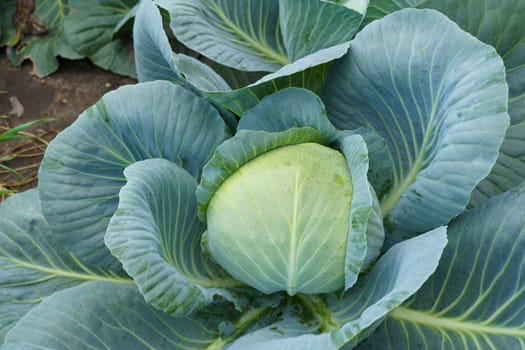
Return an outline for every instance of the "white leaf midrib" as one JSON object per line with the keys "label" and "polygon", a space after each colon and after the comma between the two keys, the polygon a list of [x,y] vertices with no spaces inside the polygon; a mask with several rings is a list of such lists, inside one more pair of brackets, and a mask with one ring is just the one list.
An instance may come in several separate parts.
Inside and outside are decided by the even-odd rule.
{"label": "white leaf midrib", "polygon": [[408,322],[425,326],[429,328],[448,330],[459,333],[464,333],[484,335],[505,336],[525,338],[525,328],[508,328],[495,325],[488,325],[478,322],[470,322],[460,321],[459,318],[452,318],[440,317],[421,311],[411,309],[404,307],[398,307],[389,313],[389,317],[402,322]]}

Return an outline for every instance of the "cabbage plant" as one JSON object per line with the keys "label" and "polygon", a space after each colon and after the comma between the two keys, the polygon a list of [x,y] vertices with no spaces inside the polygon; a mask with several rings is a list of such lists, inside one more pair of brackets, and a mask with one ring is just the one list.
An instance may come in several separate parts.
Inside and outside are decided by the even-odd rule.
{"label": "cabbage plant", "polygon": [[[418,5],[371,1],[367,15],[365,2],[305,0],[303,12],[294,1],[181,1],[142,1],[136,13],[134,44],[139,83],[108,93],[50,143],[40,169],[38,188],[14,195],[0,205],[0,349],[421,349],[517,349],[525,347],[524,282],[525,212],[523,117],[523,32],[516,34],[512,15],[508,27],[493,26],[494,11],[475,16],[481,40],[466,32],[458,8],[442,0],[440,9],[393,9]],[[305,24],[317,23],[310,16],[339,19],[331,24],[339,28],[350,20],[340,13],[359,15],[355,31],[339,39]],[[234,89],[225,75],[240,69],[266,72],[257,81]],[[497,10],[496,14],[525,11],[519,0]],[[197,24],[196,35],[181,33],[176,23]],[[197,60],[177,51],[182,48],[195,50],[208,58]],[[196,44],[191,40],[207,40],[215,27],[218,40]],[[302,52],[301,41],[324,44]],[[322,76],[313,86],[296,78]],[[162,17],[170,23],[164,30]]]}

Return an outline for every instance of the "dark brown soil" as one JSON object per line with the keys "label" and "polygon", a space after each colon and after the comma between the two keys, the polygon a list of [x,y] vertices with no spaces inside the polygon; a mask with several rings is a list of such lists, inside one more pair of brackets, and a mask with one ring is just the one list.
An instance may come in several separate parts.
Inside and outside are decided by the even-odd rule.
{"label": "dark brown soil", "polygon": [[21,124],[44,117],[55,118],[52,122],[38,124],[29,130],[29,134],[36,136],[30,140],[16,141],[0,143],[0,158],[8,156],[15,157],[12,161],[0,163],[20,172],[23,178],[0,168],[0,189],[21,190],[35,186],[37,170],[47,143],[60,131],[72,123],[81,112],[96,102],[104,94],[123,85],[136,83],[134,79],[120,76],[96,67],[87,60],[72,61],[61,60],[59,71],[46,78],[40,78],[31,74],[31,62],[27,62],[21,67],[15,67],[9,63],[4,52],[0,54],[0,133]]}

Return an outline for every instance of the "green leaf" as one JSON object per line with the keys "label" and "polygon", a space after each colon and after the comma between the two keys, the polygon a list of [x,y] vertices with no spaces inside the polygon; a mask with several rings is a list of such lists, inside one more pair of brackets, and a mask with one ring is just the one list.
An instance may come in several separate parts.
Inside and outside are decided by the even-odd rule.
{"label": "green leaf", "polygon": [[298,60],[290,64],[283,67],[277,71],[267,75],[255,82],[245,87],[236,90],[223,92],[203,92],[209,97],[219,104],[238,115],[242,115],[247,110],[253,107],[258,103],[266,96],[288,87],[299,87],[308,89],[316,93],[320,91],[324,83],[327,69],[332,61],[344,55],[348,49],[348,43],[344,43],[336,46],[321,50]]}
{"label": "green leaf", "polygon": [[299,88],[286,88],[264,98],[253,108],[244,113],[238,126],[238,130],[259,130],[271,132],[280,132],[295,127],[302,127],[309,126],[319,131],[329,139],[333,141],[338,136],[338,132],[328,119],[325,107],[320,98],[308,90]]}
{"label": "green leaf", "polygon": [[486,0],[471,0],[458,2],[447,0],[432,0],[422,6],[434,8],[444,13],[461,27],[482,41],[493,46],[504,61],[506,69],[506,80],[509,86],[508,110],[510,117],[511,127],[508,131],[497,162],[491,173],[474,192],[471,204],[475,205],[486,198],[506,191],[522,183],[525,179],[525,137],[523,131],[523,125],[525,125],[525,29],[522,19],[525,15],[525,2],[518,0],[511,0],[496,4]]}
{"label": "green leaf", "polygon": [[118,284],[134,284],[133,280],[112,271],[89,267],[83,264],[72,254],[61,246],[55,239],[51,229],[41,213],[40,202],[35,189],[12,196],[0,204],[0,343],[2,343],[7,332],[21,317],[38,304],[46,297],[60,290],[90,281],[108,281]]}
{"label": "green leaf", "polygon": [[65,16],[63,25],[65,36],[69,44],[78,52],[84,56],[89,58],[97,65],[105,69],[109,69],[117,73],[134,77],[136,76],[133,59],[133,49],[131,45],[131,35],[115,38],[116,29],[123,26],[123,21],[130,20],[130,16],[134,13],[138,0],[68,0],[69,13]]}
{"label": "green leaf", "polygon": [[136,287],[118,285],[105,282],[93,282],[84,285],[62,291],[47,298],[23,318],[9,333],[1,349],[44,349],[48,350],[109,349],[219,349],[221,343],[217,329],[219,319],[212,317],[207,318],[195,316],[175,318],[146,304]]}
{"label": "green leaf", "polygon": [[279,5],[280,25],[282,32],[284,45],[288,56],[291,62],[323,49],[341,44],[350,40],[357,31],[363,18],[363,14],[352,9],[323,1],[315,0],[305,0],[301,1],[293,0],[280,0]]}
{"label": "green leaf", "polygon": [[142,82],[156,80],[167,80],[182,85],[195,87],[201,90],[230,90],[228,84],[209,66],[190,56],[173,53],[167,36],[163,29],[162,18],[159,10],[152,1],[143,1],[138,9],[134,27],[134,48],[138,79]]}
{"label": "green leaf", "polygon": [[244,164],[223,182],[213,196],[206,211],[207,228],[207,247],[215,259],[233,276],[266,294],[284,290],[290,295],[301,293],[314,294],[338,291],[344,287],[347,266],[363,259],[366,252],[366,237],[363,231],[351,229],[350,218],[355,180],[351,177],[346,160],[340,152],[316,143],[309,142],[278,148],[260,155]]}
{"label": "green leaf", "polygon": [[364,268],[364,261],[368,253],[367,236],[367,226],[373,207],[373,200],[371,191],[371,187],[368,182],[367,175],[369,167],[368,151],[364,139],[359,135],[347,135],[341,142],[341,150],[345,157],[351,175],[352,187],[352,197],[350,213],[350,228],[347,242],[347,249],[345,263],[345,290],[353,286],[357,280],[359,274]]}
{"label": "green leaf", "polygon": [[435,270],[447,241],[445,228],[440,228],[393,246],[375,265],[367,275],[360,278],[357,284],[340,298],[335,295],[308,296],[303,294],[298,300],[307,315],[309,310],[312,320],[304,320],[293,314],[285,313],[282,320],[262,329],[246,334],[231,345],[230,349],[276,349],[339,349],[344,346],[350,348],[369,335],[386,315],[397,307],[418,290]]}
{"label": "green leaf", "polygon": [[176,83],[184,83],[176,64],[175,57],[173,53],[167,36],[163,29],[161,14],[152,1],[142,1],[138,8],[133,29],[133,36],[134,50],[138,81],[143,82],[158,80],[167,80]]}
{"label": "green leaf", "polygon": [[379,198],[380,199],[389,191],[392,180],[392,158],[387,144],[384,138],[378,135],[378,134],[372,127],[362,127],[354,130],[346,130],[339,133],[339,143],[348,135],[352,135],[357,134],[363,137],[366,143],[368,150],[369,163],[368,180],[373,187]]}
{"label": "green leaf", "polygon": [[292,145],[309,142],[320,143],[328,143],[328,138],[318,131],[310,127],[304,127],[302,128],[291,128],[285,131],[276,133],[255,130],[241,130],[237,132],[235,136],[221,144],[215,151],[209,162],[204,166],[201,181],[196,191],[199,210],[198,216],[204,221],[206,217],[206,212],[210,201],[217,190],[224,181],[227,178],[244,164],[261,154],[286,145]]}
{"label": "green leaf", "polygon": [[174,163],[163,159],[151,159],[135,163],[126,168],[125,173],[127,184],[121,189],[118,208],[111,219],[105,238],[106,244],[114,255],[123,263],[124,268],[136,281],[147,302],[167,313],[177,316],[186,315],[212,302],[215,294],[230,294],[213,288],[239,287],[241,284],[227,275],[223,270],[210,261],[201,249],[201,236],[207,227],[197,218],[197,206],[195,194],[197,182],[191,175]]}
{"label": "green leaf", "polygon": [[11,63],[17,66],[21,65],[25,59],[30,59],[33,64],[33,71],[36,75],[41,77],[46,76],[54,72],[58,69],[59,64],[56,57],[60,56],[71,59],[77,59],[82,57],[67,42],[63,28],[63,24],[64,18],[68,10],[66,0],[42,0],[36,2],[36,7],[33,16],[44,26],[48,29],[47,33],[40,35],[27,35],[18,46],[9,51],[8,56]]}
{"label": "green leaf", "polygon": [[113,34],[115,29],[122,19],[126,17],[131,12],[133,7],[139,2],[136,0],[68,0],[68,4],[70,12],[64,19],[63,26],[66,38],[72,47],[78,52],[86,57],[94,54],[104,46],[113,40]]}
{"label": "green leaf", "polygon": [[275,71],[284,65],[290,63],[283,46],[279,24],[279,5],[277,0],[241,1],[197,0],[164,1],[160,0],[158,4],[169,12],[171,17],[171,27],[177,38],[188,47],[220,63],[240,70],[255,71]]}
{"label": "green leaf", "polygon": [[[334,59],[342,56],[348,50],[348,44],[343,44],[321,50],[282,68],[253,83],[254,77],[260,77],[260,73],[249,73],[237,71],[218,64],[212,63],[211,68],[199,61],[184,55],[173,53],[167,36],[162,27],[160,13],[151,2],[143,2],[139,8],[134,28],[134,38],[135,52],[139,81],[146,81],[160,79],[172,81],[178,84],[189,85],[200,90],[213,101],[217,104],[235,113],[239,116],[254,106],[264,97],[284,88],[292,86],[303,87],[313,91],[319,91],[323,84],[328,63]],[[172,21],[176,20],[178,13],[171,11]],[[173,4],[160,1],[161,4],[169,8]],[[232,92],[224,80],[237,89]],[[223,75],[224,79],[218,75],[215,70]]]}
{"label": "green leaf", "polygon": [[525,122],[510,126],[508,129],[503,143],[500,149],[500,154],[496,163],[492,169],[491,174],[480,183],[472,194],[470,205],[476,205],[491,197],[500,193],[507,189],[511,188],[518,183],[523,183],[525,179]]}
{"label": "green leaf", "polygon": [[4,46],[7,45],[15,34],[15,29],[12,24],[11,17],[17,8],[17,0],[5,0],[0,2],[0,46]]}
{"label": "green leaf", "polygon": [[109,219],[116,210],[119,190],[125,183],[123,169],[137,161],[153,158],[164,158],[174,161],[195,176],[199,176],[201,168],[218,145],[230,135],[217,111],[201,98],[179,86],[163,81],[159,81],[123,87],[104,96],[96,105],[84,112],[72,126],[60,134],[48,147],[39,174],[39,187],[44,214],[57,234],[56,239],[73,252],[85,263],[108,268],[117,268],[121,265],[109,252],[104,245],[103,239]]}
{"label": "green leaf", "polygon": [[369,0],[369,3],[365,18],[363,22],[367,24],[374,20],[379,19],[389,14],[402,9],[412,7],[416,7],[430,0]]}
{"label": "green leaf", "polygon": [[371,0],[367,16],[370,20],[381,17],[390,12],[406,7],[412,7],[416,6],[436,9],[443,13],[458,24],[461,28],[475,36],[480,40],[494,47],[503,60],[506,68],[506,79],[509,86],[509,113],[511,120],[511,127],[508,132],[495,167],[490,175],[475,190],[470,204],[476,205],[489,197],[503,192],[516,186],[525,180],[525,139],[520,129],[525,121],[525,27],[521,21],[525,14],[525,3],[521,0],[509,0],[502,2],[493,2],[489,0],[466,0],[462,1],[448,0],[431,0],[427,1],[417,0]]}
{"label": "green leaf", "polygon": [[464,209],[475,186],[487,175],[494,164],[508,123],[506,108],[508,90],[504,78],[504,65],[495,50],[462,31],[442,14],[432,10],[405,9],[394,13],[365,27],[352,43],[348,54],[331,67],[322,96],[332,121],[339,129],[351,129],[363,126],[371,126],[387,141],[394,163],[393,182],[389,193],[382,198],[382,210],[388,221],[389,227],[399,236],[391,236],[392,241],[400,241],[399,235],[408,237],[446,223]]}
{"label": "green leaf", "polygon": [[131,43],[131,39],[118,38],[109,42],[93,54],[88,57],[93,63],[99,67],[113,72],[117,74],[129,76],[135,78],[136,76],[136,71],[134,61],[132,44]]}
{"label": "green leaf", "polygon": [[525,184],[510,191],[489,199],[482,204],[464,213],[449,225],[449,235],[450,241],[443,254],[442,261],[436,272],[417,293],[402,306],[392,311],[377,332],[363,345],[362,349],[402,349],[416,347],[432,349],[438,348],[457,349],[520,349],[525,347],[525,319],[523,311],[525,303],[524,255],[525,245]]}
{"label": "green leaf", "polygon": [[229,91],[231,89],[224,79],[215,72],[211,67],[192,57],[182,54],[175,55],[176,64],[181,74],[188,82],[199,90],[210,91]]}

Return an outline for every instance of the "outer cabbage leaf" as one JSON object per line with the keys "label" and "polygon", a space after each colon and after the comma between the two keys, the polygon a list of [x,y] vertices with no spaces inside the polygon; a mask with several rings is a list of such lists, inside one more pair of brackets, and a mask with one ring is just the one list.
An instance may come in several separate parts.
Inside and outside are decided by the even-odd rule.
{"label": "outer cabbage leaf", "polygon": [[11,41],[15,34],[15,28],[12,26],[11,19],[12,14],[16,11],[16,0],[5,0],[0,3],[0,46],[4,46]]}
{"label": "outer cabbage leaf", "polygon": [[403,305],[390,313],[378,330],[359,348],[366,349],[444,348],[449,349],[520,349],[525,347],[525,281],[524,277],[525,259],[523,253],[525,249],[525,184],[508,192],[491,198],[482,204],[464,213],[452,222],[449,227],[449,243],[444,252],[442,260],[447,264],[441,264],[435,273],[416,294]]}
{"label": "outer cabbage leaf", "polygon": [[491,174],[480,183],[473,193],[470,204],[475,206],[488,198],[525,181],[525,121],[510,126],[506,133],[504,141],[500,149],[500,154],[496,163],[492,169]]}
{"label": "outer cabbage leaf", "polygon": [[308,126],[318,130],[332,142],[339,136],[337,129],[332,125],[327,116],[326,110],[321,99],[309,90],[298,88],[286,88],[266,97],[253,108],[245,112],[238,126],[238,130],[259,130],[271,132],[280,132],[295,127],[304,127]]}
{"label": "outer cabbage leaf", "polygon": [[[82,57],[67,42],[63,28],[63,21],[68,12],[67,3],[65,0],[42,0],[35,2],[36,6],[33,15],[48,30],[47,33],[40,35],[26,35],[23,41],[19,45],[8,52],[8,57],[11,63],[18,66],[26,59],[30,59],[33,64],[33,73],[41,77],[46,76],[56,71],[59,66],[57,56],[72,59],[77,59]],[[16,1],[6,2],[6,23],[2,26],[11,26],[11,15],[16,9]],[[3,33],[3,39],[11,40],[15,32],[10,28],[7,33]]]}
{"label": "outer cabbage leaf", "polygon": [[339,349],[344,346],[350,348],[369,335],[386,315],[397,307],[418,290],[435,270],[447,241],[445,228],[439,228],[428,233],[397,244],[381,257],[368,274],[360,278],[357,284],[340,298],[335,295],[315,296],[301,296],[300,303],[318,319],[304,321],[304,311],[301,318],[291,312],[284,314],[284,319],[259,330],[247,334],[232,344],[227,350],[248,349],[307,349]]}
{"label": "outer cabbage leaf", "polygon": [[229,292],[212,288],[233,288],[241,286],[239,282],[228,276],[222,269],[215,265],[201,249],[201,236],[207,227],[197,218],[197,207],[195,193],[197,182],[191,175],[174,163],[164,159],[150,159],[135,163],[126,168],[124,173],[128,183],[121,189],[118,208],[111,219],[105,238],[106,244],[114,255],[123,263],[124,268],[136,281],[147,302],[168,313],[177,316],[188,314],[213,301],[214,295],[219,294],[230,296]]}
{"label": "outer cabbage leaf", "polygon": [[[328,2],[316,0],[297,1],[295,0],[279,0],[279,12],[280,26],[283,36],[283,43],[290,61],[293,62],[300,58],[329,47],[335,46],[347,41],[351,40],[358,29],[364,16],[366,8],[357,10],[351,7],[341,6]],[[361,3],[363,0],[350,0],[349,2],[354,4]]]}
{"label": "outer cabbage leaf", "polygon": [[406,9],[392,14],[365,27],[352,43],[348,54],[332,66],[322,95],[332,122],[340,129],[351,129],[361,126],[372,126],[387,142],[394,160],[393,182],[389,193],[382,198],[382,212],[386,215],[390,230],[398,234],[389,236],[391,240],[396,241],[446,223],[464,209],[474,188],[490,171],[495,162],[508,122],[506,110],[507,92],[503,64],[495,50],[462,31],[442,14],[432,10]]}
{"label": "outer cabbage leaf", "polygon": [[208,96],[218,103],[234,113],[241,115],[247,110],[253,107],[262,100],[265,96],[270,95],[282,89],[293,86],[305,88],[314,92],[319,92],[324,83],[326,75],[326,70],[332,61],[344,55],[348,49],[348,44],[345,43],[319,51],[304,57],[290,64],[285,66],[273,73],[269,74],[249,85],[232,91],[215,92],[211,91],[203,92]]}
{"label": "outer cabbage leaf", "polygon": [[372,127],[363,127],[353,130],[346,130],[338,133],[338,144],[348,135],[352,135],[357,134],[363,137],[366,143],[368,150],[369,163],[368,180],[373,187],[379,198],[380,199],[389,191],[392,183],[392,172],[393,167],[391,154],[387,144],[384,138],[378,135],[378,134]]}
{"label": "outer cabbage leaf", "polygon": [[522,19],[525,15],[525,2],[518,0],[513,0],[496,3],[486,0],[471,0],[459,2],[447,0],[433,0],[421,5],[423,6],[437,9],[453,20],[463,29],[475,36],[480,40],[493,46],[504,61],[506,72],[506,80],[509,86],[508,110],[512,124],[508,130],[497,161],[491,173],[474,191],[471,204],[475,205],[489,197],[506,191],[525,181],[525,134],[523,130],[525,123],[525,28]]}
{"label": "outer cabbage leaf", "polygon": [[[347,242],[347,250],[345,264],[345,290],[353,286],[357,280],[359,274],[365,267],[365,260],[371,260],[379,255],[379,251],[374,248],[375,256],[368,256],[368,221],[373,210],[373,191],[369,185],[367,177],[369,166],[368,150],[364,139],[358,135],[350,135],[341,140],[341,148],[347,162],[351,177],[353,191],[352,192],[352,200],[350,212],[350,228]],[[375,232],[370,232],[374,237],[378,234],[384,237],[384,232]]]}
{"label": "outer cabbage leaf", "polygon": [[220,320],[214,317],[205,318],[196,316],[175,318],[146,304],[136,287],[119,285],[106,282],[92,282],[59,292],[47,298],[24,317],[10,332],[0,349],[45,349],[49,350],[106,349],[205,349],[220,348],[221,341],[217,327]]}
{"label": "outer cabbage leaf", "polygon": [[173,54],[168,37],[163,29],[162,18],[159,10],[152,1],[145,1],[140,4],[138,9],[133,30],[135,59],[137,67],[137,75],[140,82],[159,80],[166,80],[183,85],[194,86],[199,89],[207,90],[209,89],[221,91],[230,89],[228,85],[212,68],[197,60],[183,54]]}
{"label": "outer cabbage leaf", "polygon": [[364,15],[364,11],[359,12],[347,7],[316,0],[294,1],[265,0],[256,2],[250,0],[241,2],[216,0],[208,1],[192,1],[186,0],[174,2],[158,0],[159,4],[171,13],[171,26],[177,38],[187,46],[220,63],[240,70],[273,72],[301,58],[326,48],[338,45],[351,39],[357,30]]}
{"label": "outer cabbage leaf", "polygon": [[[235,90],[231,91],[223,79],[205,64],[181,54],[173,54],[167,37],[163,31],[159,13],[150,2],[141,5],[138,14],[138,18],[134,30],[134,39],[135,53],[137,60],[137,69],[140,81],[159,79],[166,79],[185,85],[186,80],[202,91],[217,103],[240,116],[246,110],[257,104],[264,96],[274,93],[280,89],[292,86],[304,87],[314,91],[319,91],[323,83],[328,63],[341,56],[347,51],[348,43],[342,43],[313,51],[307,55],[287,65],[283,66],[275,72],[247,86],[247,84],[239,85],[236,77],[232,83]],[[175,2],[156,1],[171,14],[171,22],[176,22],[180,13],[175,11]],[[227,67],[211,64],[220,72],[226,74],[223,78],[232,82],[231,76],[246,75],[241,72],[232,73]],[[327,10],[325,16],[330,17],[333,11],[347,11],[355,14],[355,11],[332,5],[325,5]],[[326,35],[331,36],[330,32],[321,32]],[[240,2],[234,6],[243,6]],[[202,79],[204,73],[208,78]]]}
{"label": "outer cabbage leaf", "polygon": [[274,71],[284,65],[290,63],[283,46],[279,24],[279,5],[277,0],[241,1],[199,0],[182,0],[178,1],[156,1],[163,7],[169,11],[171,16],[171,27],[177,38],[188,47],[222,64],[242,70],[255,71]]}
{"label": "outer cabbage leaf", "polygon": [[110,281],[117,284],[134,284],[133,280],[127,277],[111,271],[90,267],[83,264],[70,252],[65,249],[54,239],[50,227],[41,213],[40,202],[36,190],[30,190],[24,193],[16,194],[0,204],[0,343],[2,343],[7,332],[27,312],[40,303],[42,299],[60,290],[91,281]]}
{"label": "outer cabbage leaf", "polygon": [[443,13],[453,20],[463,29],[475,36],[480,40],[495,47],[499,55],[503,58],[506,69],[506,79],[509,85],[509,112],[511,119],[511,126],[508,131],[501,149],[499,158],[490,175],[482,181],[473,193],[470,205],[478,204],[487,198],[510,189],[519,184],[525,180],[525,138],[522,130],[525,117],[525,28],[521,20],[525,15],[525,3],[521,0],[509,0],[502,2],[495,2],[488,0],[466,0],[462,1],[448,0],[395,0],[371,0],[369,10],[367,14],[367,22],[404,7],[423,7],[436,9]]}
{"label": "outer cabbage leaf", "polygon": [[39,173],[39,189],[45,216],[56,233],[56,239],[73,252],[85,263],[108,268],[117,268],[121,265],[109,252],[104,245],[103,239],[109,219],[117,208],[119,190],[125,183],[123,169],[137,161],[152,158],[164,158],[174,161],[196,177],[200,176],[200,170],[218,144],[229,136],[229,132],[218,112],[204,100],[193,93],[171,83],[159,81],[123,87],[106,95],[93,107],[84,112],[74,124],[62,133],[49,145]]}
{"label": "outer cabbage leaf", "polygon": [[64,19],[63,27],[65,36],[68,42],[74,49],[85,57],[89,57],[95,64],[118,73],[134,77],[136,74],[133,59],[133,48],[126,43],[132,38],[115,38],[115,33],[123,20],[128,21],[133,14],[138,0],[68,0],[69,13]]}

